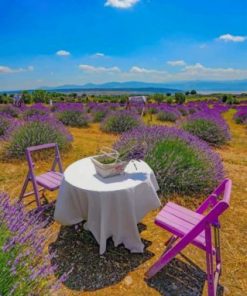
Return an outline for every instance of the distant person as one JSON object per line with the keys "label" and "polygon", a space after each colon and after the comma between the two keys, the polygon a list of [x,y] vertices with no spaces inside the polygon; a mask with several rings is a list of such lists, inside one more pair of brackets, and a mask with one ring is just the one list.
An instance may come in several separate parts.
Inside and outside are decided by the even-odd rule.
{"label": "distant person", "polygon": [[13,105],[17,107],[21,107],[24,102],[23,99],[23,95],[21,94],[16,94],[15,96],[14,94],[13,101]]}

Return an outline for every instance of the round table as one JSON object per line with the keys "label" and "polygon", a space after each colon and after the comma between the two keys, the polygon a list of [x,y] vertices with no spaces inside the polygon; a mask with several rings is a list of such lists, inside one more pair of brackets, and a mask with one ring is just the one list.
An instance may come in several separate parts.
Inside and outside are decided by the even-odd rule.
{"label": "round table", "polygon": [[96,174],[95,168],[90,158],[84,158],[73,163],[65,170],[64,175],[57,199],[54,216],[57,221],[64,225],[73,225],[85,220],[84,228],[91,231],[100,246],[100,254],[104,253],[106,249],[106,241],[111,236],[116,246],[122,243],[132,252],[143,252],[144,246],[140,238],[137,226],[138,222],[151,210],[160,207],[160,202],[156,192],[159,188],[154,174],[151,168],[143,161],[130,161],[125,170],[124,174],[107,178],[103,178]]}

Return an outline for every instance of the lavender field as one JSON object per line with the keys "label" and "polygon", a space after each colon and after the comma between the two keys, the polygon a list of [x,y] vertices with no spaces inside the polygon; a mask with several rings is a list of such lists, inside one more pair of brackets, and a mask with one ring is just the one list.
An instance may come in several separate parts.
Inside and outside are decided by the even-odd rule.
{"label": "lavender field", "polygon": [[[14,203],[20,191],[27,168],[25,157],[25,149],[30,146],[54,142],[58,143],[65,166],[84,156],[96,154],[102,145],[111,145],[124,154],[125,159],[144,159],[155,172],[160,189],[159,195],[163,203],[174,200],[193,209],[225,177],[231,177],[234,183],[233,198],[233,209],[224,217],[223,240],[228,243],[223,245],[223,252],[225,271],[221,280],[231,295],[241,295],[246,288],[245,269],[243,265],[239,265],[245,256],[240,233],[236,237],[236,251],[233,256],[229,242],[231,233],[245,227],[244,210],[240,205],[244,200],[246,169],[246,158],[247,104],[243,99],[238,105],[212,100],[201,100],[181,104],[148,102],[143,111],[143,104],[134,103],[129,107],[123,103],[100,103],[92,101],[85,103],[55,103],[51,106],[40,103],[15,107],[9,104],[0,105],[0,136],[1,150],[0,177],[1,183],[0,220],[1,237],[0,266],[0,290],[3,295],[31,295],[31,290],[40,295],[79,295],[102,295],[106,293],[124,295],[128,288],[128,293],[134,295],[137,287],[145,290],[144,295],[156,295],[158,289],[161,293],[169,293],[172,288],[169,283],[164,287],[154,281],[146,285],[143,279],[143,273],[161,252],[165,234],[152,224],[156,211],[152,212],[143,220],[146,230],[140,232],[146,247],[144,262],[139,261],[140,258],[118,248],[115,254],[110,242],[106,257],[116,269],[118,262],[118,252],[123,252],[126,268],[120,268],[120,273],[111,279],[104,275],[105,256],[99,258],[96,246],[89,234],[78,235],[82,230],[80,224],[73,227],[61,227],[52,220],[52,205],[45,205],[44,210],[36,211],[34,203],[24,206]],[[47,156],[41,156],[37,171],[46,168]],[[94,254],[91,268],[86,265],[84,255]],[[234,266],[238,266],[238,284],[235,283],[235,276],[229,272]],[[56,194],[47,193],[47,201],[56,200]],[[195,252],[192,256],[198,264],[204,261],[199,259]],[[103,278],[96,284],[94,275]],[[80,255],[77,245],[85,249]],[[132,264],[139,267],[130,272]],[[183,285],[176,284],[178,289],[184,289]],[[182,295],[191,295],[191,289]],[[197,283],[198,291],[204,286]],[[241,176],[235,173],[241,170]],[[79,266],[75,267],[75,262],[79,262]],[[180,274],[175,274],[178,280]],[[34,201],[30,196],[29,201]]]}

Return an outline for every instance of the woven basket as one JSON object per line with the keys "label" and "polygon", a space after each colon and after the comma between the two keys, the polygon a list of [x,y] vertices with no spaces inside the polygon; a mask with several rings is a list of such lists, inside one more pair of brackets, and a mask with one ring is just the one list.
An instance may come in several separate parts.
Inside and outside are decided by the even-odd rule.
{"label": "woven basket", "polygon": [[[121,161],[119,158],[119,153],[115,150],[107,147],[103,147],[101,151],[102,154],[96,155],[91,157],[91,161],[93,162],[97,174],[104,178],[110,177],[124,173],[124,171],[128,163],[128,161]],[[110,162],[111,163],[101,163],[107,158]]]}

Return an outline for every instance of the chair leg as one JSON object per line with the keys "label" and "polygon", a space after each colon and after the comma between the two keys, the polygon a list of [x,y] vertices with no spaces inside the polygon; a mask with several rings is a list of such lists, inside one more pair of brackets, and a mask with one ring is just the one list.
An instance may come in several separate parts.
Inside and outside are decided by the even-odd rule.
{"label": "chair leg", "polygon": [[215,242],[216,256],[216,267],[219,266],[220,266],[220,274],[221,272],[221,256],[220,239],[220,230],[219,225],[218,227],[214,227]]}
{"label": "chair leg", "polygon": [[214,227],[215,243],[215,248],[216,252],[215,256],[216,262],[216,269],[214,275],[214,285],[215,295],[217,295],[217,290],[219,279],[221,275],[222,271],[221,255],[220,240],[220,225],[218,225]]}
{"label": "chair leg", "polygon": [[26,189],[28,185],[28,183],[30,180],[29,174],[28,174],[24,182],[21,192],[19,197],[19,201],[21,201],[23,198],[26,191]]}
{"label": "chair leg", "polygon": [[36,203],[38,208],[41,207],[40,198],[38,187],[36,182],[34,178],[32,178],[32,181],[31,179],[33,185],[34,195],[35,195]]}
{"label": "chair leg", "polygon": [[205,229],[206,243],[206,254],[207,272],[208,290],[208,296],[216,296],[214,285],[214,273],[213,258],[212,239],[211,234],[211,230],[210,225],[207,225]]}
{"label": "chair leg", "polygon": [[172,235],[165,243],[166,248],[165,249],[163,253],[164,254],[170,249],[177,240],[179,238],[176,236]]}

